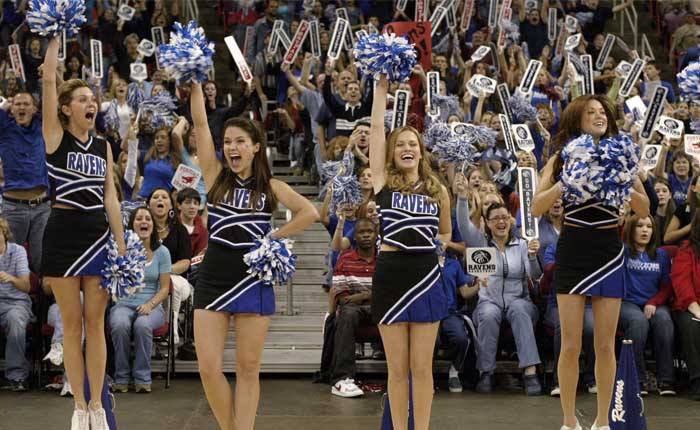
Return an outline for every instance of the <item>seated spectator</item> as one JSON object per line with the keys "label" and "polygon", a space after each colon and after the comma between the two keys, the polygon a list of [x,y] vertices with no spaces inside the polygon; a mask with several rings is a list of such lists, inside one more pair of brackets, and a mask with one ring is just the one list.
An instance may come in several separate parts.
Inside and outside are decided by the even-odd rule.
{"label": "seated spectator", "polygon": [[335,331],[333,343],[333,358],[331,364],[331,372],[332,394],[341,397],[356,397],[365,394],[354,382],[355,370],[355,331],[362,325],[372,325],[370,306],[372,281],[375,265],[377,232],[371,220],[367,219],[359,219],[355,225],[354,237],[356,248],[343,252],[339,258],[333,273],[333,284],[329,296],[329,312],[335,319]]}
{"label": "seated spectator", "polygon": [[656,88],[660,85],[668,89],[666,100],[670,103],[676,103],[676,98],[673,86],[670,82],[661,80],[661,71],[655,61],[648,61],[644,67],[645,79],[641,86],[642,94],[642,98],[648,103]]}
{"label": "seated spectator", "polygon": [[440,280],[446,292],[448,304],[448,315],[440,321],[437,343],[440,348],[446,348],[451,365],[449,371],[448,387],[450,392],[462,392],[463,388],[460,379],[460,373],[463,369],[470,343],[469,334],[465,327],[464,317],[458,311],[460,300],[467,300],[477,294],[479,289],[478,284],[473,286],[474,280],[473,276],[465,274],[459,261],[455,259],[439,256],[439,262],[443,265]]}
{"label": "seated spectator", "polygon": [[542,273],[537,258],[539,243],[536,239],[529,242],[515,237],[512,230],[512,223],[510,214],[504,204],[492,204],[486,210],[486,235],[469,220],[469,212],[466,181],[461,180],[458,186],[457,217],[460,232],[464,235],[466,243],[473,247],[491,246],[497,249],[496,269],[497,273],[480,281],[486,287],[479,290],[479,300],[474,313],[474,321],[478,331],[477,346],[477,366],[480,373],[480,378],[476,388],[479,393],[491,393],[494,389],[493,371],[496,367],[496,357],[501,326],[504,316],[510,324],[515,339],[520,367],[524,374],[523,380],[526,395],[540,395],[541,387],[535,368],[540,362],[534,331],[534,324],[537,320],[538,312],[529,295],[528,282],[532,279],[537,279]]}
{"label": "seated spectator", "polygon": [[204,253],[206,249],[208,241],[208,232],[201,218],[198,214],[201,202],[199,193],[191,188],[184,188],[177,193],[177,205],[181,223],[187,230],[189,234],[192,250],[192,256],[197,256]]}
{"label": "seated spectator", "polygon": [[655,223],[658,229],[658,233],[656,235],[658,241],[657,245],[663,244],[663,239],[668,225],[672,219],[676,209],[675,203],[671,197],[671,184],[665,179],[661,178],[657,178],[654,184],[654,189],[658,202],[656,214],[653,214]]}
{"label": "seated spectator", "polygon": [[689,393],[694,400],[700,401],[700,266],[700,212],[695,212],[692,221],[692,234],[690,240],[684,242],[679,249],[673,261],[671,272],[671,281],[675,297],[673,304],[673,318],[678,329],[688,370],[690,383]]}
{"label": "seated spectator", "polygon": [[[690,182],[687,192],[688,200],[678,205],[673,216],[667,226],[664,237],[664,243],[668,245],[677,244],[685,240],[689,239],[691,232],[691,221],[700,206],[700,175],[694,177]],[[673,182],[670,183],[673,187]]]}
{"label": "seated spectator", "polygon": [[670,300],[673,292],[670,282],[671,259],[665,250],[656,247],[658,230],[652,216],[642,218],[634,216],[625,223],[624,236],[626,257],[625,264],[627,272],[625,294],[620,308],[619,326],[625,333],[625,339],[633,339],[638,378],[642,395],[648,394],[649,390],[644,352],[650,328],[653,335],[656,364],[656,376],[658,391],[661,396],[672,396],[676,394],[674,387],[673,368],[674,328],[670,310],[667,304]]}
{"label": "seated spectator", "polygon": [[[137,393],[151,393],[151,354],[153,343],[153,331],[165,323],[165,313],[161,303],[168,297],[170,281],[171,263],[168,249],[160,243],[153,216],[149,208],[141,207],[132,212],[128,228],[134,230],[141,240],[146,251],[147,261],[143,287],[133,295],[121,298],[111,309],[109,315],[109,322],[115,357],[115,382],[112,387],[115,392],[124,393],[129,390],[130,381],[133,377],[134,389]],[[132,340],[135,346],[133,371],[130,364]]]}
{"label": "seated spectator", "polygon": [[25,249],[21,246],[12,242],[13,238],[8,222],[0,217],[0,327],[4,330],[6,339],[5,352],[5,377],[9,384],[2,388],[17,392],[28,391],[27,381],[30,364],[25,355],[27,326],[34,318],[31,308],[29,272],[27,255]]}

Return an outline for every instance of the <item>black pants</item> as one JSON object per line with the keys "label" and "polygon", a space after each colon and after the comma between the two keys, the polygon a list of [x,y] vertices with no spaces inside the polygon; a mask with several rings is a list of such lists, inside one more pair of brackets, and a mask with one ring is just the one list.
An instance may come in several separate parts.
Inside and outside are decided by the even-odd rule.
{"label": "black pants", "polygon": [[689,374],[690,381],[700,378],[700,322],[693,320],[693,316],[689,311],[682,312],[677,310],[673,312],[673,318],[679,329],[679,333]]}
{"label": "black pants", "polygon": [[369,305],[346,304],[341,306],[335,320],[335,329],[331,367],[331,383],[335,383],[346,378],[354,378],[356,368],[355,363],[355,332],[361,325],[372,325],[370,309]]}
{"label": "black pants", "polygon": [[446,349],[451,362],[457,371],[462,372],[464,364],[470,344],[470,337],[463,318],[460,314],[451,313],[441,321],[437,338],[437,347]]}

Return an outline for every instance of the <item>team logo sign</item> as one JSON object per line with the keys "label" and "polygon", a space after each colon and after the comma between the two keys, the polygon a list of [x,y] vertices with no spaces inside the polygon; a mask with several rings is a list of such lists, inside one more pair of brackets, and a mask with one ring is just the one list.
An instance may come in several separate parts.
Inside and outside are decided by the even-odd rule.
{"label": "team logo sign", "polygon": [[672,139],[679,139],[682,135],[684,129],[683,122],[670,117],[661,115],[657,126],[657,130],[659,133]]}
{"label": "team logo sign", "polygon": [[532,202],[534,198],[536,186],[536,174],[535,169],[527,167],[528,168],[518,168],[518,190],[521,201],[520,214],[522,222],[521,229],[522,237],[528,240],[537,239],[539,235],[537,218],[532,215]]}
{"label": "team logo sign", "polygon": [[660,116],[662,109],[664,100],[666,99],[667,92],[667,88],[662,86],[658,86],[655,91],[648,108],[645,113],[644,120],[640,136],[643,139],[649,139]]}
{"label": "team logo sign", "polygon": [[528,126],[524,124],[513,124],[511,127],[513,137],[515,141],[518,148],[527,152],[531,152],[535,149],[535,144]]}
{"label": "team logo sign", "polygon": [[480,91],[486,94],[492,94],[496,91],[497,81],[480,74],[475,74],[466,84],[467,89],[473,97],[478,97]]}
{"label": "team logo sign", "polygon": [[496,249],[489,247],[479,247],[475,248],[467,248],[466,252],[467,264],[467,272],[472,275],[483,279],[496,273]]}
{"label": "team logo sign", "polygon": [[642,152],[642,156],[640,160],[640,167],[648,171],[653,170],[656,166],[658,162],[661,152],[661,145],[657,145],[647,144]]}

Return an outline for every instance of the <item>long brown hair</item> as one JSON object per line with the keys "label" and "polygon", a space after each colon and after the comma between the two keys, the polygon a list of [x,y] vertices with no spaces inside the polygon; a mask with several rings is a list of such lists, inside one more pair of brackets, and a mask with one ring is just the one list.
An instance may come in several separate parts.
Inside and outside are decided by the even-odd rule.
{"label": "long brown hair", "polygon": [[563,161],[561,157],[561,150],[570,140],[579,136],[582,134],[581,125],[581,121],[588,103],[593,100],[597,101],[603,106],[607,120],[607,130],[604,137],[610,137],[618,134],[614,111],[610,101],[607,96],[599,95],[584,95],[573,100],[561,114],[558,131],[552,142],[556,158],[554,163],[552,175],[550,179],[553,184],[557,182],[563,167]]}
{"label": "long brown hair", "polygon": [[70,79],[61,84],[58,89],[58,116],[60,121],[64,128],[68,127],[69,119],[62,111],[61,107],[70,105],[73,97],[73,92],[78,89],[85,87],[90,88],[89,84],[85,81],[80,79]]}
{"label": "long brown hair", "polygon": [[691,229],[689,237],[689,242],[686,244],[693,250],[696,260],[700,260],[700,211],[696,211],[693,215],[691,223]]}
{"label": "long brown hair", "polygon": [[624,241],[632,258],[638,258],[638,253],[634,237],[636,228],[640,220],[646,218],[650,220],[652,227],[652,233],[648,244],[646,245],[645,250],[652,260],[656,260],[656,253],[659,231],[655,220],[652,215],[641,217],[636,214],[630,217],[625,224],[623,234]]}
{"label": "long brown hair", "polygon": [[[254,156],[252,164],[252,168],[254,180],[254,189],[249,203],[252,209],[255,208],[262,194],[265,194],[272,210],[275,210],[277,202],[271,188],[270,181],[272,174],[268,162],[266,151],[266,138],[259,123],[243,118],[230,118],[224,125],[222,133],[225,135],[226,129],[234,127],[239,128],[245,132],[250,138],[253,144],[260,144],[258,152]],[[230,169],[228,165],[224,166],[214,182],[209,192],[209,200],[215,205],[224,200],[225,194],[236,186],[236,174]]]}
{"label": "long brown hair", "polygon": [[156,159],[158,156],[155,144],[155,137],[157,133],[162,132],[166,132],[169,142],[169,150],[168,155],[170,158],[170,163],[176,170],[182,162],[181,154],[175,150],[172,144],[172,140],[171,133],[172,129],[164,125],[161,125],[153,132],[154,142],[149,149],[145,155],[143,161],[144,165],[152,159]]}
{"label": "long brown hair", "polygon": [[[412,193],[416,191],[426,194],[435,202],[440,206],[441,183],[437,175],[432,171],[430,154],[426,150],[421,134],[414,128],[410,126],[405,126],[393,130],[387,139],[386,152],[386,161],[385,170],[387,175],[386,184],[390,189],[406,194]],[[398,170],[394,163],[394,155],[396,143],[399,135],[405,131],[413,133],[417,138],[421,152],[421,159],[419,160],[418,173],[420,185],[417,190],[413,190],[414,184],[410,183],[402,172]]]}
{"label": "long brown hair", "polygon": [[664,221],[662,227],[660,224],[660,230],[665,232],[676,210],[676,205],[673,199],[673,191],[669,181],[666,178],[660,177],[656,179],[655,184],[661,184],[667,188],[669,192],[669,198],[665,208],[664,217]]}

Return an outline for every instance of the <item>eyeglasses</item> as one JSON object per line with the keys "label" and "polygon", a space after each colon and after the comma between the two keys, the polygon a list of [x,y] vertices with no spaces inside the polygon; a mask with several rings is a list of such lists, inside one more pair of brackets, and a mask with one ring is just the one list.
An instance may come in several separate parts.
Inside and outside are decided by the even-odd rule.
{"label": "eyeglasses", "polygon": [[488,221],[492,221],[497,222],[501,221],[506,222],[510,220],[510,218],[511,217],[503,215],[505,216],[498,216],[491,218],[488,219]]}

